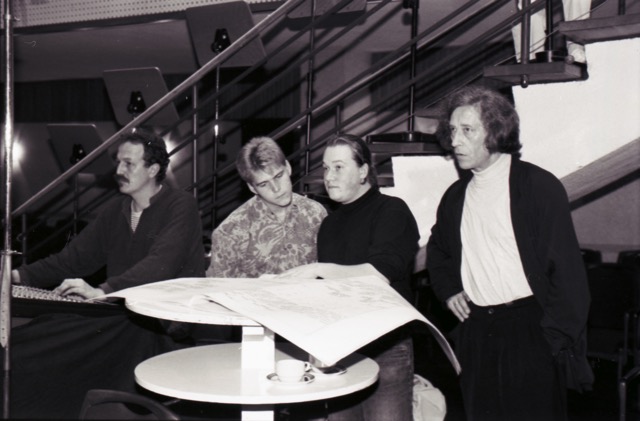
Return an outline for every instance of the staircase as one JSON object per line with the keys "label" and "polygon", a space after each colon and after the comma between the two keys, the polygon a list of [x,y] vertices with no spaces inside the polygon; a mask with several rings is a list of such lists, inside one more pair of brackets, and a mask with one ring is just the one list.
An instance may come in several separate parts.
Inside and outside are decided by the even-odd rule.
{"label": "staircase", "polygon": [[[256,37],[261,37],[268,55],[247,69],[228,68],[223,65],[236,48],[234,44],[199,69],[119,131],[131,130],[173,102],[181,118],[163,130],[173,144],[172,177],[192,191],[201,204],[204,227],[211,230],[249,194],[235,174],[232,158],[254,123],[265,117],[280,124],[268,127],[268,134],[280,141],[292,164],[298,190],[322,198],[324,193],[318,170],[324,141],[337,130],[367,136],[377,162],[381,165],[380,180],[385,192],[405,198],[418,220],[424,245],[441,192],[457,177],[453,162],[444,156],[433,136],[434,107],[450,90],[467,83],[479,82],[505,89],[504,85],[518,85],[522,79],[487,79],[486,67],[497,69],[512,52],[509,28],[516,16],[505,13],[512,1],[477,2],[469,1],[412,37],[406,24],[407,38],[388,52],[373,55],[369,66],[350,66],[354,56],[363,59],[360,43],[370,29],[364,30],[363,22],[406,21],[412,10],[392,1],[367,4],[365,9],[338,13],[349,1],[333,2],[327,16],[290,20],[286,15],[304,2],[290,0],[260,20],[238,41],[238,49]],[[527,89],[515,86],[512,90],[522,121],[523,158],[547,168],[563,179],[573,202],[595,190],[601,184],[637,170],[637,141],[640,137],[637,124],[640,107],[635,102],[620,109],[614,101],[638,88],[629,85],[621,91],[599,85],[603,79],[620,80],[619,70],[606,67],[608,63],[624,60],[624,74],[639,74],[636,54],[608,56],[619,48],[608,48],[608,42],[625,43],[620,49],[635,48],[637,39],[599,42],[587,45],[588,79],[581,73],[568,83],[530,83]],[[51,201],[59,202],[59,187],[82,168],[76,165],[16,210],[14,217],[40,215],[44,220]],[[117,132],[86,159],[96,159],[117,140]],[[499,27],[486,28],[486,16],[496,13],[504,18]],[[574,109],[582,110],[588,104],[600,112],[581,117]],[[595,138],[590,134],[594,121],[607,123]],[[474,40],[456,44],[456,37],[471,31]],[[424,114],[426,132],[413,124]],[[605,180],[599,175],[602,167],[608,170]],[[603,119],[603,111],[615,109]],[[583,28],[575,36],[586,36]],[[572,136],[580,130],[580,139]]]}

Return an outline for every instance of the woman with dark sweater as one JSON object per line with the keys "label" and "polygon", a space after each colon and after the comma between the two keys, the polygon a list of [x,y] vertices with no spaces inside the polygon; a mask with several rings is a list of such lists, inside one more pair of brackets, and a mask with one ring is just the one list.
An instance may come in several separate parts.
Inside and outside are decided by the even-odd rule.
{"label": "woman with dark sweater", "polygon": [[[325,218],[318,233],[318,262],[292,269],[280,275],[284,277],[315,278],[337,278],[373,275],[386,281],[405,298],[410,299],[410,278],[414,258],[418,248],[419,233],[416,221],[405,202],[398,198],[384,195],[379,192],[370,152],[364,141],[358,137],[350,135],[339,135],[329,141],[323,155],[324,179],[325,187],[331,199],[339,204],[338,208]],[[349,420],[412,421],[413,354],[412,341],[407,328],[402,327],[385,335],[357,351],[373,359],[380,365],[379,383],[365,391],[328,401],[329,420]]]}

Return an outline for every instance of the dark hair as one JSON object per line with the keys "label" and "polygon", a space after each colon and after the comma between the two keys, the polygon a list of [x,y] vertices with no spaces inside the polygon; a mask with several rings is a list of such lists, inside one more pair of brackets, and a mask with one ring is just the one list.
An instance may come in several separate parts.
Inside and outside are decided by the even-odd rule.
{"label": "dark hair", "polygon": [[164,140],[153,132],[147,129],[135,128],[132,132],[124,134],[120,137],[120,145],[127,142],[134,144],[139,144],[143,146],[144,150],[143,158],[145,162],[145,166],[149,167],[154,164],[159,164],[159,170],[155,178],[157,183],[161,183],[165,179],[167,170],[170,160]]}
{"label": "dark hair", "polygon": [[346,145],[352,150],[352,157],[358,166],[361,167],[365,164],[367,164],[369,169],[366,179],[372,187],[378,187],[377,172],[374,166],[371,153],[365,141],[361,138],[357,136],[349,134],[338,134],[329,139],[326,144],[326,148],[339,145]]}
{"label": "dark hair", "polygon": [[443,147],[447,150],[452,150],[452,144],[449,122],[451,116],[455,109],[464,106],[473,106],[478,108],[483,126],[487,134],[485,145],[488,151],[492,153],[496,152],[507,153],[519,156],[519,152],[522,146],[519,139],[519,118],[514,106],[507,98],[498,92],[482,86],[466,86],[447,97],[441,105],[442,113],[438,126],[437,135]]}
{"label": "dark hair", "polygon": [[248,143],[244,145],[238,154],[236,161],[236,168],[240,176],[246,183],[253,183],[253,174],[259,171],[263,171],[273,165],[281,167],[286,165],[286,158],[280,147],[273,139],[266,137],[256,137],[251,139]]}

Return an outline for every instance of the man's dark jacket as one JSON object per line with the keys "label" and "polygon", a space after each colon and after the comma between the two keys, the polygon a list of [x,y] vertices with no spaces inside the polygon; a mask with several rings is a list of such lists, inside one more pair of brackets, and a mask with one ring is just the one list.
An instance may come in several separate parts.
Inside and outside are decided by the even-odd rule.
{"label": "man's dark jacket", "polygon": [[[578,390],[589,389],[594,377],[586,358],[586,327],[590,298],[585,268],[574,229],[566,192],[558,179],[550,173],[532,164],[513,157],[509,179],[511,217],[516,240],[526,277],[535,297],[543,309],[542,328],[554,356],[567,375],[567,387]],[[469,172],[451,186],[444,194],[437,212],[437,219],[427,246],[427,266],[435,294],[442,302],[463,290],[460,268],[462,247],[460,229],[466,188],[473,175]]]}

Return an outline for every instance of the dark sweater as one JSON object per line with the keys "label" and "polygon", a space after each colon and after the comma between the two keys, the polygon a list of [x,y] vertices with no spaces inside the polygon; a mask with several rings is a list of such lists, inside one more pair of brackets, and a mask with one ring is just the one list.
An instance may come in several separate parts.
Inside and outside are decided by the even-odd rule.
{"label": "dark sweater", "polygon": [[390,281],[392,287],[409,301],[411,296],[410,278],[416,253],[418,249],[419,231],[414,217],[407,205],[402,199],[381,194],[377,189],[372,188],[354,202],[341,205],[324,219],[318,234],[318,261],[347,265],[369,263]]}
{"label": "dark sweater", "polygon": [[93,274],[106,265],[107,280],[99,285],[106,293],[156,281],[185,277],[204,277],[205,267],[201,222],[195,200],[190,194],[164,185],[160,192],[151,198],[151,205],[143,211],[135,233],[130,229],[131,196],[121,195],[107,203],[95,220],[86,227],[60,252],[18,269],[22,284],[40,287],[55,286],[66,278],[79,278]]}

